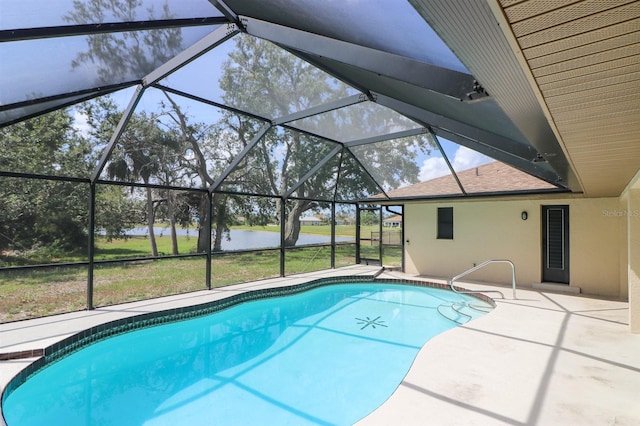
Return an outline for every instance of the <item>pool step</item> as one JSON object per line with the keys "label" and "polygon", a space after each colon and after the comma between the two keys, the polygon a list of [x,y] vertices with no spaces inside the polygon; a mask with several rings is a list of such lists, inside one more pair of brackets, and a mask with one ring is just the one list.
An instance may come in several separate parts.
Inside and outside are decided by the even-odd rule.
{"label": "pool step", "polygon": [[444,317],[459,324],[464,324],[475,318],[483,315],[489,312],[493,309],[490,305],[477,301],[473,301],[469,302],[465,301],[457,301],[455,302],[449,302],[439,305],[437,309],[440,314]]}
{"label": "pool step", "polygon": [[480,301],[476,301],[478,302],[467,302],[467,306],[471,309],[477,311],[483,312],[484,313],[488,313],[490,312],[495,308],[487,303]]}

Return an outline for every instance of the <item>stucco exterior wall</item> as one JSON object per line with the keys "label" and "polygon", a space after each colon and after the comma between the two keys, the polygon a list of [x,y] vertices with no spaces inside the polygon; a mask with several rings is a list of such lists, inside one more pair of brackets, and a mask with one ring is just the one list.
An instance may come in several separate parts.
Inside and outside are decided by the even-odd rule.
{"label": "stucco exterior wall", "polygon": [[[618,198],[602,198],[596,199],[570,198],[533,199],[420,202],[405,205],[406,239],[410,241],[405,244],[406,258],[406,272],[415,274],[450,278],[488,259],[510,259],[516,266],[516,277],[518,285],[529,286],[534,283],[540,283],[542,275],[541,210],[543,205],[570,205],[570,285],[580,287],[583,293],[616,297],[621,297],[621,252],[625,251],[621,242],[621,227],[626,220]],[[510,284],[511,275],[509,266],[505,264],[495,264],[469,275],[469,279]],[[454,207],[454,240],[437,240],[437,207]],[[523,221],[520,214],[527,211],[528,219]]]}
{"label": "stucco exterior wall", "polygon": [[[629,258],[628,254],[629,248],[628,241],[629,231],[629,224],[632,218],[633,217],[628,217],[621,221],[619,229],[619,251],[620,255],[619,262],[620,268],[619,266],[620,297],[626,299],[628,298],[629,294],[628,278],[629,262]],[[632,211],[628,194],[628,192],[624,192],[619,199],[619,211]]]}
{"label": "stucco exterior wall", "polygon": [[[628,270],[627,268],[628,280],[629,315],[630,331],[633,333],[640,333],[640,218],[635,215],[636,211],[640,212],[640,188],[634,188],[627,191],[626,195],[628,198],[628,207],[630,214],[628,217]],[[636,186],[640,187],[640,183],[636,183]]]}

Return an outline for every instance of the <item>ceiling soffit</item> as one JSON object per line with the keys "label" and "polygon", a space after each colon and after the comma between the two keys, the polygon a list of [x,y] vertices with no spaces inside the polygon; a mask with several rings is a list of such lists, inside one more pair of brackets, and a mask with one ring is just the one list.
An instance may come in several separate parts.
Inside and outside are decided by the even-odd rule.
{"label": "ceiling soffit", "polygon": [[618,196],[637,172],[640,161],[640,150],[637,146],[640,139],[640,0],[617,0],[613,1],[595,0],[552,2],[524,0],[519,2],[500,0],[501,10],[511,29],[556,128],[587,195],[592,196]]}

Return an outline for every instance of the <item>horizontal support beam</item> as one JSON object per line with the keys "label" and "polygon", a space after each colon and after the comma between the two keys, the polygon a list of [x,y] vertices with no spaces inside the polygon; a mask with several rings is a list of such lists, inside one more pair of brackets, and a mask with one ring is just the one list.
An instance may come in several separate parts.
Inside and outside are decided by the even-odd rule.
{"label": "horizontal support beam", "polygon": [[380,135],[362,139],[346,142],[344,145],[348,147],[352,147],[362,145],[387,141],[388,140],[399,139],[403,138],[416,136],[429,133],[427,127],[420,127],[413,129]]}
{"label": "horizontal support beam", "polygon": [[434,133],[438,136],[446,139],[473,150],[511,166],[556,186],[565,188],[565,181],[561,178],[557,172],[546,163],[536,162],[525,159],[501,150],[496,149],[489,144],[485,144],[450,131],[446,129],[434,128]]}
{"label": "horizontal support beam", "polygon": [[489,144],[497,149],[505,151],[528,160],[533,160],[538,154],[537,150],[532,146],[485,130],[456,120],[412,105],[384,95],[376,94],[377,99],[377,103],[388,107],[412,119],[429,127],[435,127],[443,129],[449,129],[454,133],[458,133],[468,138]]}
{"label": "horizontal support beam", "polygon": [[367,101],[368,100],[366,96],[362,94],[358,94],[350,96],[338,100],[300,111],[272,120],[272,125],[278,125],[321,114],[356,104]]}
{"label": "horizontal support beam", "polygon": [[181,186],[170,185],[156,184],[150,183],[148,184],[137,182],[117,181],[109,180],[99,179],[94,183],[99,184],[125,187],[148,188],[167,190],[184,191],[205,193],[205,194],[209,192],[207,188],[197,188]]}
{"label": "horizontal support beam", "polygon": [[75,177],[69,176],[47,175],[40,174],[19,172],[3,171],[0,170],[0,177],[4,177],[26,179],[32,179],[54,181],[58,181],[90,184],[91,183],[89,178]]}
{"label": "horizontal support beam", "polygon": [[386,96],[377,94],[377,102],[433,129],[436,135],[444,138],[498,160],[555,185],[565,186],[566,182],[559,174],[546,163],[535,162],[538,153],[535,148],[467,124],[433,113]]}
{"label": "horizontal support beam", "polygon": [[134,81],[129,81],[112,85],[108,85],[90,88],[77,91],[67,92],[55,95],[29,99],[23,101],[2,105],[0,105],[0,112],[7,111],[14,109],[23,108],[40,104],[54,102],[59,100],[62,101],[72,99],[71,104],[79,102],[73,98],[82,98],[84,100],[114,92],[122,89],[140,84],[139,80]]}
{"label": "horizontal support beam", "polygon": [[444,68],[402,56],[315,34],[243,16],[242,19],[246,26],[248,33],[255,36],[295,50],[320,57],[325,57],[343,63],[371,71],[381,75],[411,84],[462,100],[467,99],[467,94],[474,91],[474,77],[468,74]]}
{"label": "horizontal support beam", "polygon": [[47,38],[109,33],[159,29],[186,27],[219,25],[229,23],[229,19],[222,17],[201,17],[197,18],[169,19],[139,21],[83,24],[16,29],[0,30],[0,42],[22,41]]}

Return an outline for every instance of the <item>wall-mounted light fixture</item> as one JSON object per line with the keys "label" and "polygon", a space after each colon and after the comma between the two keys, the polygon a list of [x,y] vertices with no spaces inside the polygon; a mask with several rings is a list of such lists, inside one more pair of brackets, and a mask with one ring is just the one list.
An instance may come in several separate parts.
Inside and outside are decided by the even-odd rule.
{"label": "wall-mounted light fixture", "polygon": [[527,220],[528,218],[528,212],[526,211],[522,211],[521,214],[521,219],[523,220]]}

